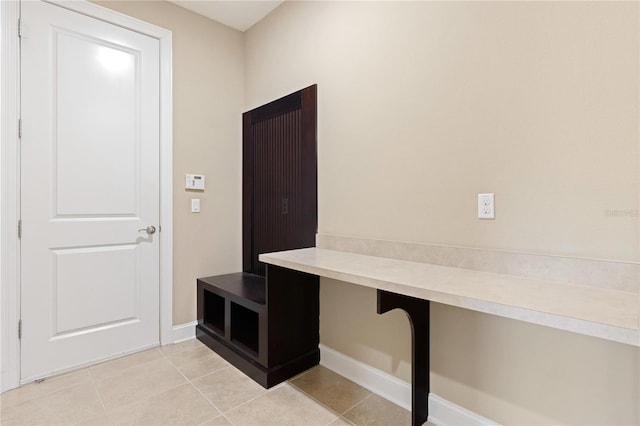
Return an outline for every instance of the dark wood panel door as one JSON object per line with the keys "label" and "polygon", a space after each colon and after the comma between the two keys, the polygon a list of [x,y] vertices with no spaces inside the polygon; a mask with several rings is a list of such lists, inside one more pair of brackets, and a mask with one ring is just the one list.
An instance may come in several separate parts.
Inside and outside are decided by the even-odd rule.
{"label": "dark wood panel door", "polygon": [[317,118],[317,87],[314,85],[243,114],[243,271],[260,275],[265,275],[265,265],[258,261],[258,254],[314,246],[317,227]]}

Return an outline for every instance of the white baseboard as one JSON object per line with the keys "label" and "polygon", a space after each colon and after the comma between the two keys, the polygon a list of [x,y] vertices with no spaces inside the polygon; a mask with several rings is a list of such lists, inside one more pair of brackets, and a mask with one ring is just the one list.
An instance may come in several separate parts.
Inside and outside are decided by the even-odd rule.
{"label": "white baseboard", "polygon": [[[406,409],[411,410],[411,385],[407,382],[352,358],[321,344],[319,346],[321,354],[320,364],[327,368]],[[430,392],[429,397],[429,421],[439,426],[456,426],[460,425],[477,426],[494,426],[496,423],[440,397]]]}
{"label": "white baseboard", "polygon": [[[324,345],[320,344],[321,359],[320,364],[329,369],[375,393],[408,410],[411,410],[411,385],[407,382],[339,352]],[[442,398],[430,392],[429,397],[429,422],[439,426],[494,426],[498,424],[492,421]],[[173,342],[177,343],[195,338],[195,328],[197,321],[173,326]]]}
{"label": "white baseboard", "polygon": [[430,392],[429,399],[429,415],[428,420],[433,423],[439,426],[461,426],[465,425],[482,426],[494,426],[499,424],[468,410],[438,396]]}
{"label": "white baseboard", "polygon": [[195,332],[195,328],[198,323],[196,320],[191,322],[177,325],[173,326],[172,332],[173,336],[172,343],[177,343],[192,339],[196,336]]}
{"label": "white baseboard", "polygon": [[340,352],[334,350],[324,345],[319,345],[321,356],[320,364],[344,377],[406,409],[411,410],[411,385],[407,382],[352,358]]}

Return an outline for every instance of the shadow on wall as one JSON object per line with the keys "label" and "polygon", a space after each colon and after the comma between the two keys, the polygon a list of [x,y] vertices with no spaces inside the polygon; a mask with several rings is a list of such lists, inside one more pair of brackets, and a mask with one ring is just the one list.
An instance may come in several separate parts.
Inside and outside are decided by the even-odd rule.
{"label": "shadow on wall", "polygon": [[[320,329],[321,343],[331,348],[339,348],[342,353],[374,367],[394,375],[410,383],[411,373],[411,325],[404,311],[397,309],[379,316],[376,311],[377,303],[376,290],[353,284],[322,278],[320,292]],[[358,299],[359,303],[354,305],[353,301]]]}
{"label": "shadow on wall", "polygon": [[[465,393],[474,394],[476,407],[465,403],[465,408],[503,424],[520,424],[516,413],[525,409],[531,412],[531,419],[539,418],[538,423],[559,422],[563,424],[597,425],[612,424],[612,419],[618,419],[619,424],[640,424],[640,411],[638,400],[640,393],[640,349],[629,345],[619,344],[582,335],[438,304],[431,304],[431,363],[432,391],[442,397],[455,402]],[[602,400],[617,401],[617,404],[603,404]],[[490,402],[492,408],[489,414],[486,408]],[[633,366],[631,371],[621,366]]]}

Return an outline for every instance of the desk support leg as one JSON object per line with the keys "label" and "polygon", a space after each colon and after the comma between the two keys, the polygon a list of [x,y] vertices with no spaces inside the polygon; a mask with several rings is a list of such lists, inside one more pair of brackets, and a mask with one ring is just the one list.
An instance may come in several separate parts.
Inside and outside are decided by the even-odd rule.
{"label": "desk support leg", "polygon": [[430,383],[429,342],[429,301],[398,294],[377,289],[377,313],[382,314],[397,308],[404,310],[409,318],[412,330],[412,426],[422,426],[428,419],[428,399]]}

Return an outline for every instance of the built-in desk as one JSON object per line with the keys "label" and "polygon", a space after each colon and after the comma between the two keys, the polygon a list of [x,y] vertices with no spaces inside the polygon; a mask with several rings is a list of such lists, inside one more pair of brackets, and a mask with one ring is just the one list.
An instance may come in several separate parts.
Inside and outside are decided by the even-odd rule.
{"label": "built-in desk", "polygon": [[[597,337],[640,347],[640,298],[638,293],[610,289],[559,283],[510,275],[371,256],[318,248],[308,248],[260,255],[259,259],[265,263],[377,289],[378,293],[378,313],[383,313],[395,307],[406,309],[414,326],[413,359],[425,359],[423,355],[417,356],[416,346],[424,353],[425,339],[428,350],[428,315],[425,332],[425,324],[416,324],[419,307],[410,301],[431,301]],[[428,396],[428,377],[425,389],[424,383],[416,383],[416,365],[413,365],[413,425],[422,424],[426,419],[426,412],[416,412],[416,402],[421,405],[423,398],[425,409]],[[425,381],[423,373],[418,381]],[[427,334],[420,337],[419,330]],[[427,349],[427,372],[428,376],[428,353]],[[399,301],[398,296],[405,297]]]}

